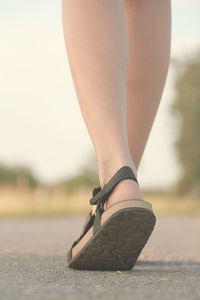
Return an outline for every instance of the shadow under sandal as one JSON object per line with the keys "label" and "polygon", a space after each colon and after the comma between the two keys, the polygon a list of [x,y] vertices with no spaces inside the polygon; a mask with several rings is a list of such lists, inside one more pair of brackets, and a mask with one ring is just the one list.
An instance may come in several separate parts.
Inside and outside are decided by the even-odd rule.
{"label": "shadow under sandal", "polygon": [[156,220],[155,216],[152,209],[152,205],[148,202],[143,200],[132,199],[124,200],[115,204],[104,210],[104,204],[117,184],[122,180],[127,179],[132,179],[138,183],[132,169],[128,166],[122,166],[102,188],[100,187],[94,188],[93,192],[93,196],[90,200],[90,205],[97,205],[95,214],[90,213],[89,218],[80,237],[74,241],[71,248],[68,253],[68,259],[69,267],[81,270],[130,270],[135,264],[137,259],[148,240],[153,230]]}

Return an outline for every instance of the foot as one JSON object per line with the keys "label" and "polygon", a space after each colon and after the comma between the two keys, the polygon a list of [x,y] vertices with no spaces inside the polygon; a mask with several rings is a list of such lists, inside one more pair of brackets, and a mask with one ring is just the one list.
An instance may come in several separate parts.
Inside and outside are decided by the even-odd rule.
{"label": "foot", "polygon": [[140,189],[138,184],[134,181],[130,179],[126,179],[119,182],[114,189],[106,202],[104,208],[107,209],[111,206],[119,202],[126,200],[132,199],[136,199],[143,200],[143,197]]}
{"label": "foot", "polygon": [[[109,197],[106,202],[104,206],[104,209],[108,209],[111,206],[119,202],[126,200],[133,199],[144,200],[143,197],[142,193],[138,184],[134,180],[128,179],[124,179],[117,184]],[[94,213],[96,208],[96,205],[93,205],[92,209],[92,213]],[[110,176],[109,180],[108,178],[105,183],[101,185],[103,187],[104,184],[108,182],[111,178]],[[134,172],[135,174],[137,173],[135,172]]]}

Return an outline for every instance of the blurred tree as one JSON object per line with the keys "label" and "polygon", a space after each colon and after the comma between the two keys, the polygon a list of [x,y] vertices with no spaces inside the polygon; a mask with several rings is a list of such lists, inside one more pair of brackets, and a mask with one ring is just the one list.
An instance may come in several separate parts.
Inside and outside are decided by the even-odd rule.
{"label": "blurred tree", "polygon": [[25,167],[19,167],[21,166],[11,168],[3,164],[0,164],[0,185],[10,185],[15,186],[19,184],[25,184],[29,186],[27,187],[33,188],[37,187],[39,183],[38,182],[34,176],[29,168]]}
{"label": "blurred tree", "polygon": [[176,191],[182,195],[190,194],[196,196],[200,196],[200,48],[191,58],[185,61],[176,61],[176,71],[175,89],[176,93],[175,100],[172,106],[172,111],[178,118],[179,130],[177,139],[175,143],[175,146],[180,164],[182,169],[182,174],[176,186]]}
{"label": "blurred tree", "polygon": [[93,153],[89,153],[88,158],[84,164],[80,167],[80,171],[74,176],[70,178],[58,183],[59,186],[65,186],[67,191],[67,192],[71,193],[72,192],[76,192],[77,190],[78,189],[83,187],[87,188],[91,188],[95,187],[99,185],[98,178],[98,166],[96,156],[94,152]]}

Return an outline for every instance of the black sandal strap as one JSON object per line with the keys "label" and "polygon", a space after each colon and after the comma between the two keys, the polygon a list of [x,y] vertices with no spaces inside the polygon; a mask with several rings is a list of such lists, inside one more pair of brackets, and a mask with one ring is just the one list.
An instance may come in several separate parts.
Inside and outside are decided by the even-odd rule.
{"label": "black sandal strap", "polygon": [[[90,213],[90,217],[84,228],[83,232],[79,237],[79,238],[74,241],[69,252],[68,253],[68,259],[71,259],[72,257],[72,249],[81,239],[88,231],[93,225],[95,217],[95,215]],[[101,189],[100,185],[99,187],[93,189],[93,198]]]}
{"label": "black sandal strap", "polygon": [[118,183],[119,182],[122,180],[127,179],[132,179],[136,181],[138,184],[138,182],[135,175],[132,170],[129,166],[123,166],[117,171],[109,181],[109,182],[105,184],[103,188],[98,191],[100,192],[96,191],[97,192],[93,194],[93,196],[90,200],[90,204],[92,205],[97,204],[98,200],[102,199],[105,197],[109,196],[109,195]]}

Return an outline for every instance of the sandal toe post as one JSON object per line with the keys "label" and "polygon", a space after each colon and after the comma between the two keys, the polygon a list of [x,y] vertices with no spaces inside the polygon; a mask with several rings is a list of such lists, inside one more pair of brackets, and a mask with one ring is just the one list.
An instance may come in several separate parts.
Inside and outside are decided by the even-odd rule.
{"label": "sandal toe post", "polygon": [[148,240],[154,228],[156,222],[156,218],[153,212],[151,204],[145,200],[133,199],[124,200],[111,206],[104,211],[104,204],[113,190],[117,183],[124,179],[132,179],[138,182],[132,170],[129,166],[123,166],[115,173],[108,183],[104,185],[103,190],[99,187],[93,190],[93,196],[90,200],[90,204],[96,204],[97,206],[95,214],[90,214],[90,217],[84,228],[83,232],[79,238],[73,243],[71,248],[68,252],[68,267],[83,270],[130,270],[135,264],[137,259]]}

